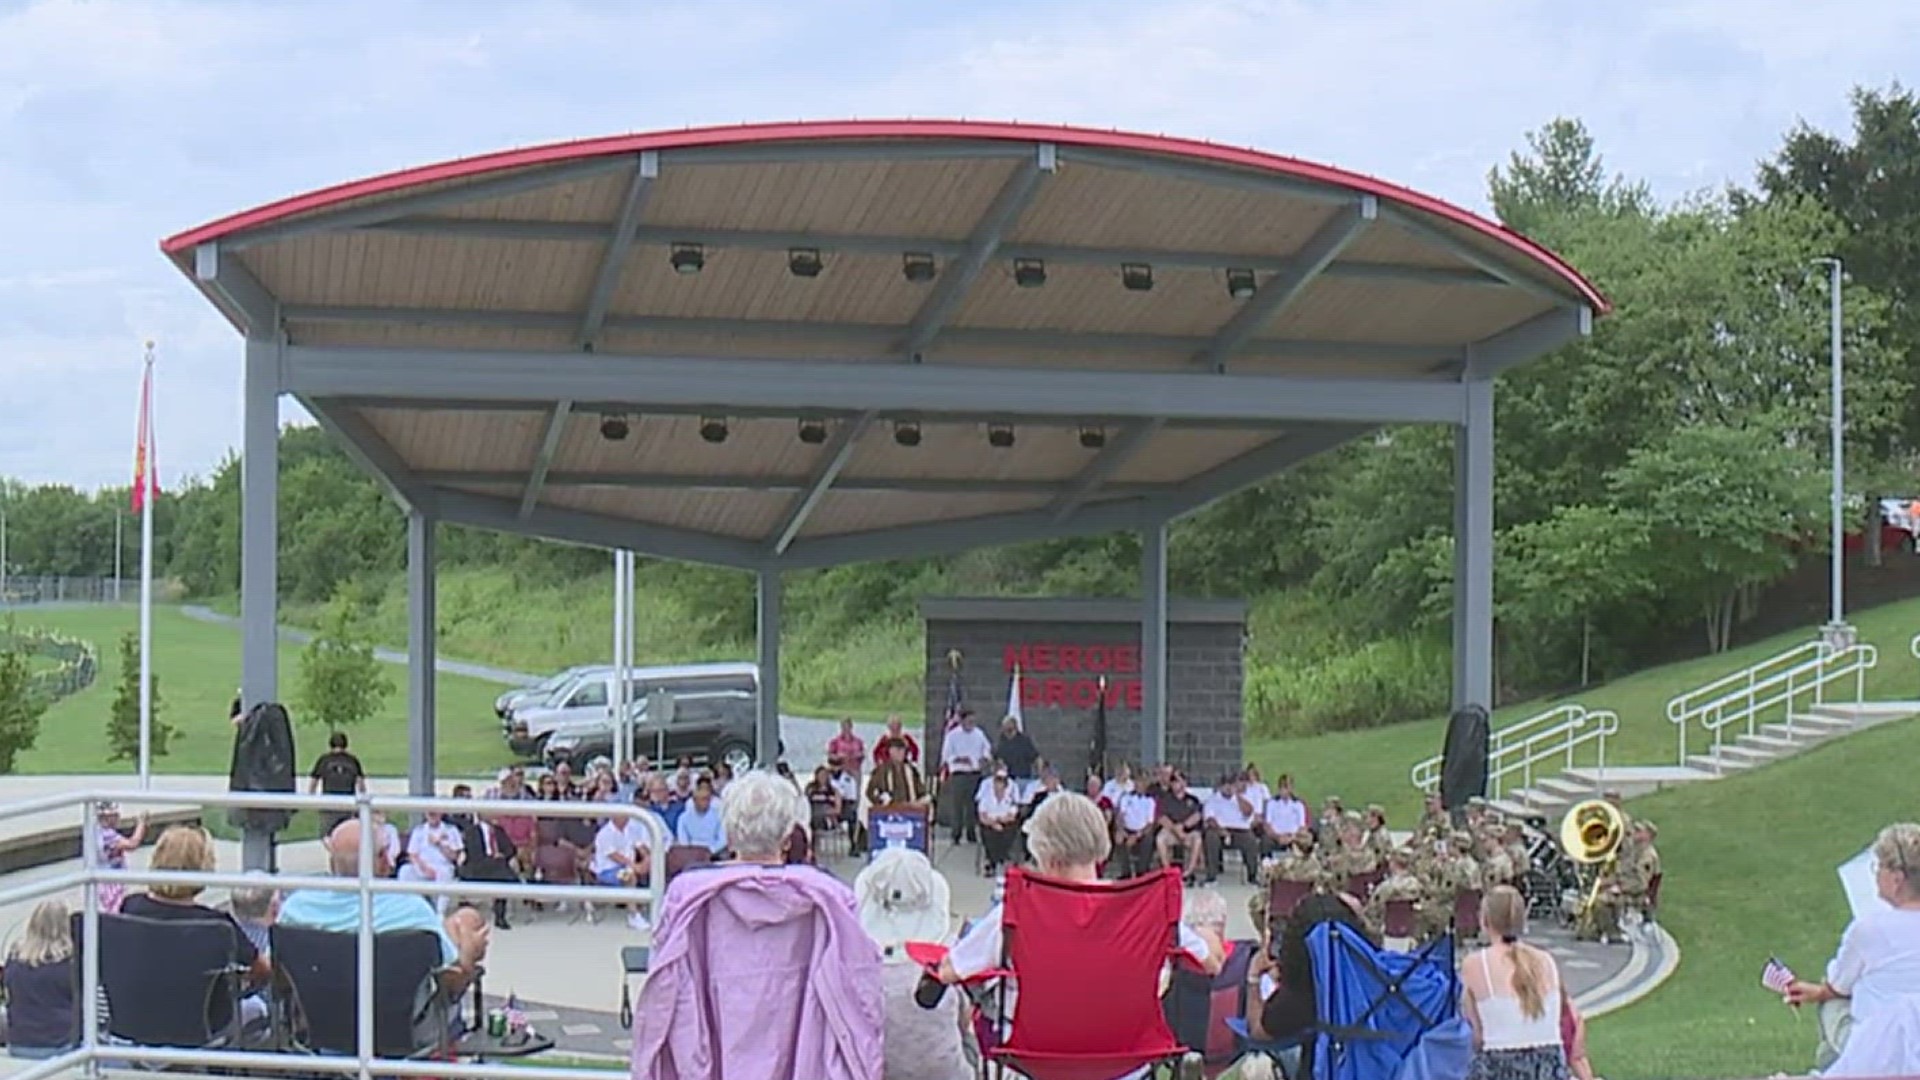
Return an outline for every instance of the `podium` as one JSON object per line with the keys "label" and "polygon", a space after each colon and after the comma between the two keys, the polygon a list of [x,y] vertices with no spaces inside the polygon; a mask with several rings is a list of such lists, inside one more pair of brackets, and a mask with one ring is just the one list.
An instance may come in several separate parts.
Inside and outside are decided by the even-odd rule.
{"label": "podium", "polygon": [[867,812],[867,822],[869,846],[869,861],[880,852],[892,847],[903,847],[918,851],[932,859],[932,845],[933,823],[930,808],[922,807],[871,807]]}

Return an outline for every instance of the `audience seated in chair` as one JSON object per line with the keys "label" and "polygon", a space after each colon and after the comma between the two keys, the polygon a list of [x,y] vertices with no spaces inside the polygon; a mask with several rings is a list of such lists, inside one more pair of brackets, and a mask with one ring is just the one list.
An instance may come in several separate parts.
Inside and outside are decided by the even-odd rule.
{"label": "audience seated in chair", "polygon": [[831,875],[811,866],[784,866],[791,830],[807,821],[806,803],[787,781],[760,770],[733,781],[720,808],[736,861],[688,870],[674,879],[657,914],[650,974],[636,1001],[631,1068],[635,1077],[683,1080],[716,1075],[738,1080],[806,1077],[815,1080],[868,1080],[881,1074],[884,1015],[879,950],[858,923],[851,891]]}
{"label": "audience seated in chair", "polygon": [[[1261,947],[1248,976],[1260,979],[1260,993],[1248,997],[1246,1020],[1254,1039],[1278,1043],[1305,1037],[1317,1022],[1315,975],[1307,940],[1314,927],[1327,922],[1339,922],[1366,937],[1364,920],[1356,905],[1343,896],[1317,891],[1305,897],[1280,927],[1277,948]],[[1312,1075],[1311,1042],[1306,1041],[1299,1075]]]}
{"label": "audience seated in chair", "polygon": [[[455,880],[457,867],[463,856],[464,844],[460,828],[438,811],[427,811],[421,824],[416,825],[409,837],[407,845],[408,862],[398,875],[401,880],[448,883]],[[442,895],[430,901],[437,910],[444,914],[450,900]]]}
{"label": "audience seated in chair", "polygon": [[[521,880],[516,864],[518,856],[518,846],[501,824],[499,819],[490,815],[480,817],[464,828],[462,834],[462,853],[457,875],[460,880],[469,881],[518,884]],[[493,926],[502,930],[511,929],[507,917],[508,901],[502,897],[492,900]]]}
{"label": "audience seated in chair", "polygon": [[[597,831],[590,870],[597,884],[613,887],[636,887],[647,881],[651,866],[651,833],[633,812],[620,810],[608,817]],[[629,924],[636,929],[646,929],[645,917],[637,908],[629,913]]]}
{"label": "audience seated in chair", "polygon": [[728,849],[729,844],[722,807],[713,781],[703,778],[696,782],[690,804],[683,809],[676,826],[675,839],[678,844],[704,846],[717,856]]}
{"label": "audience seated in chair", "polygon": [[1153,866],[1155,847],[1154,839],[1157,802],[1153,796],[1138,790],[1128,790],[1119,795],[1114,826],[1115,843],[1114,858],[1120,877],[1130,877],[1147,872]]}
{"label": "audience seated in chair", "polygon": [[[323,1054],[346,1055],[357,1051],[358,934],[352,931],[330,931],[277,924],[272,933],[279,1040],[287,1047]],[[374,937],[373,988],[374,1050],[383,1057],[446,1056],[457,1036],[458,994],[449,991],[440,938],[430,929],[381,931]]]}
{"label": "audience seated in chair", "polygon": [[[445,968],[440,981],[447,995],[457,995],[478,976],[490,939],[489,929],[477,910],[461,907],[443,920],[423,896],[394,893],[374,893],[371,898],[374,933],[424,929],[438,936]],[[297,890],[284,897],[277,925],[341,932],[356,931],[360,922],[360,896],[350,891]],[[357,878],[362,838],[358,821],[350,820],[337,825],[327,840],[330,873],[337,877]],[[382,848],[375,852],[375,874],[384,875],[387,856]]]}
{"label": "audience seated in chair", "polygon": [[1188,890],[1181,920],[1208,943],[1210,951],[1223,958],[1219,970],[1211,974],[1186,958],[1177,959],[1172,967],[1163,1005],[1168,1025],[1178,1041],[1200,1053],[1209,1072],[1217,1072],[1239,1055],[1239,1039],[1227,1021],[1244,1016],[1252,960],[1260,945],[1256,940],[1227,940],[1228,907],[1225,898],[1214,888]]}
{"label": "audience seated in chair", "polygon": [[885,1020],[885,1080],[971,1080],[974,1074],[965,1047],[965,1018],[961,994],[946,994],[934,1009],[921,1008],[914,996],[923,971],[906,952],[907,942],[945,944],[951,939],[950,894],[947,881],[920,852],[902,847],[881,851],[854,881],[860,924],[881,949]]}
{"label": "audience seated in chair", "polygon": [[[264,1029],[241,1029],[240,985],[250,966],[241,962],[240,944],[243,940],[229,918],[152,919],[124,914],[101,914],[98,927],[99,977],[107,1011],[102,1033],[110,1039],[141,1046],[192,1048],[239,1047]],[[74,915],[70,931],[81,945],[76,951],[76,962],[84,964],[86,950],[96,946],[80,940],[82,917]]]}
{"label": "audience seated in chair", "polygon": [[[196,903],[203,890],[199,885],[153,885],[147,892],[126,897],[120,910],[123,914],[157,922],[214,922],[229,926],[233,939],[233,952],[237,965],[245,969],[244,984],[247,988],[264,987],[270,974],[269,962],[231,914]],[[154,871],[210,873],[218,869],[211,836],[200,826],[173,825],[162,834],[155,847],[149,866]],[[257,996],[249,995],[241,999],[241,1020],[244,1027],[256,1028],[266,1021],[266,1003]],[[217,994],[210,1004],[209,1025],[216,1032],[225,1030],[231,1022],[228,1000]]]}
{"label": "audience seated in chair", "polygon": [[7,1006],[7,1047],[13,1058],[39,1060],[55,1057],[78,1046],[80,1036],[81,1015],[76,1003],[78,980],[70,916],[63,901],[46,899],[33,910],[22,933],[10,945],[5,956],[4,987]]}

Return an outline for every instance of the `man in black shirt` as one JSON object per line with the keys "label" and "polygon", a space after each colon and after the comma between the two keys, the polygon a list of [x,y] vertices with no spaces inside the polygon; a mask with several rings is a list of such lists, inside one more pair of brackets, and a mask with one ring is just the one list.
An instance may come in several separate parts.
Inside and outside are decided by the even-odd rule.
{"label": "man in black shirt", "polygon": [[1024,796],[1029,794],[1037,775],[1038,750],[1033,740],[1022,730],[1019,720],[1010,715],[1004,719],[1002,733],[994,752],[995,758],[1007,766],[1009,775]]}
{"label": "man in black shirt", "polygon": [[[310,792],[331,795],[356,795],[365,791],[365,773],[359,759],[348,751],[348,738],[343,732],[334,732],[329,739],[329,751],[317,758],[310,773]],[[326,811],[321,814],[321,838],[329,836],[335,826],[352,814],[340,811]]]}
{"label": "man in black shirt", "polygon": [[1174,771],[1157,797],[1155,849],[1162,868],[1175,865],[1175,849],[1179,849],[1183,875],[1189,878],[1193,876],[1196,857],[1201,849],[1202,803],[1188,791],[1184,775]]}

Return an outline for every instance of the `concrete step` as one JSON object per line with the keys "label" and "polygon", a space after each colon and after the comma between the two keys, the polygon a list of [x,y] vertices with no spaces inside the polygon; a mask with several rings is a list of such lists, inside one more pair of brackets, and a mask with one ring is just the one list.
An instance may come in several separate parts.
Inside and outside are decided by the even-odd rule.
{"label": "concrete step", "polygon": [[1562,796],[1532,788],[1522,788],[1509,793],[1512,799],[1528,804],[1543,813],[1552,814],[1564,810],[1572,801]]}
{"label": "concrete step", "polygon": [[1563,776],[1569,780],[1588,784],[1593,791],[1618,790],[1625,798],[1632,798],[1675,785],[1718,778],[1719,773],[1700,767],[1698,762],[1690,761],[1685,765],[1610,765],[1603,770],[1591,767],[1578,767],[1564,771]]}
{"label": "concrete step", "polygon": [[1488,799],[1488,806],[1499,813],[1504,817],[1512,819],[1522,819],[1538,815],[1541,812],[1529,806],[1509,798]]}
{"label": "concrete step", "polygon": [[1778,759],[1781,755],[1771,750],[1750,747],[1736,743],[1723,743],[1719,749],[1719,756],[1723,759],[1745,760],[1753,764],[1764,764]]}
{"label": "concrete step", "polygon": [[1785,723],[1772,723],[1761,725],[1760,733],[1776,740],[1789,741],[1800,747],[1835,736],[1845,730],[1805,725],[1796,721],[1791,728]]}
{"label": "concrete step", "polygon": [[1752,760],[1743,760],[1724,756],[1718,759],[1706,754],[1695,754],[1688,757],[1687,761],[1689,765],[1713,775],[1722,775],[1747,770],[1760,762]]}
{"label": "concrete step", "polygon": [[1838,716],[1817,712],[1792,714],[1792,720],[1796,728],[1806,728],[1812,730],[1838,733],[1850,730],[1856,726],[1852,716]]}
{"label": "concrete step", "polygon": [[1539,791],[1577,801],[1595,796],[1597,790],[1593,784],[1563,774],[1559,776],[1544,778],[1535,783],[1534,788]]}
{"label": "concrete step", "polygon": [[1784,756],[1797,752],[1803,745],[1790,738],[1770,734],[1740,735],[1736,741],[1736,745],[1772,753],[1776,756]]}

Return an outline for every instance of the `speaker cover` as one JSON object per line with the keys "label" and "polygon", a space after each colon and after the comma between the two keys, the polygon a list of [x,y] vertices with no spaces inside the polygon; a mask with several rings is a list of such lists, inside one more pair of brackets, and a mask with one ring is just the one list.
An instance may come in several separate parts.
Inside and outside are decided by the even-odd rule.
{"label": "speaker cover", "polygon": [[[288,712],[280,703],[268,702],[255,705],[245,715],[236,728],[230,769],[229,792],[295,792],[295,745]],[[291,816],[291,811],[242,808],[231,809],[230,820],[236,827],[272,832],[284,830]]]}
{"label": "speaker cover", "polygon": [[1443,805],[1448,811],[1465,807],[1470,799],[1485,796],[1488,766],[1489,714],[1479,705],[1466,705],[1454,711],[1450,717],[1444,745],[1440,789]]}

